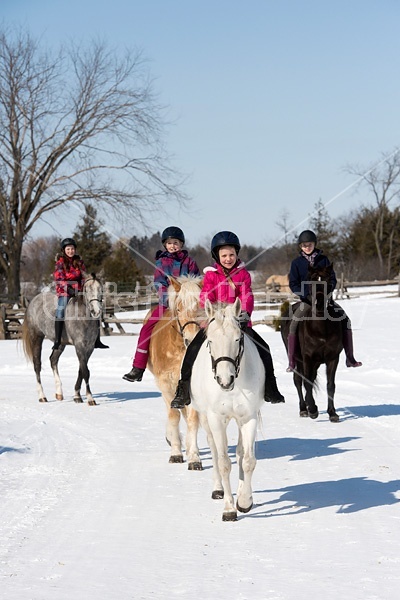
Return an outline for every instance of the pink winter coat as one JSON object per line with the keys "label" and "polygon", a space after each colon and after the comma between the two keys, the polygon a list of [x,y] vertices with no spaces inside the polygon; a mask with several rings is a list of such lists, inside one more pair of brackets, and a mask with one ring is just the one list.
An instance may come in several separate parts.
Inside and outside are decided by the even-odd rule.
{"label": "pink winter coat", "polygon": [[246,311],[251,316],[254,306],[254,297],[251,286],[251,279],[250,274],[245,267],[244,263],[238,261],[237,265],[229,272],[229,280],[220,264],[216,263],[211,267],[207,267],[203,270],[204,274],[203,286],[200,295],[200,304],[203,308],[207,298],[212,303],[222,302],[225,303],[234,303],[236,298],[240,298],[242,306],[242,311]]}

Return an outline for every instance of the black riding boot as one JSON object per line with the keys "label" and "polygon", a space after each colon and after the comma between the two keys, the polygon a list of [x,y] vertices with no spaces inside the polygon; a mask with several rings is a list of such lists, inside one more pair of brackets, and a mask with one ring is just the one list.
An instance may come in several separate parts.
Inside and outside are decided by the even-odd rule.
{"label": "black riding boot", "polygon": [[351,329],[343,329],[343,346],[345,351],[346,359],[346,367],[357,367],[362,366],[362,362],[357,361],[354,357],[353,348],[353,338]]}
{"label": "black riding boot", "polygon": [[58,350],[61,344],[62,333],[64,324],[64,320],[57,320],[56,318],[55,323],[55,342],[52,348],[54,350]]}
{"label": "black riding boot", "polygon": [[122,376],[123,379],[131,382],[138,381],[142,381],[143,374],[145,370],[137,367],[133,366],[130,372]]}
{"label": "black riding boot", "polygon": [[261,336],[251,328],[249,326],[246,330],[246,334],[254,340],[261,359],[263,363],[265,371],[265,384],[264,399],[266,402],[277,403],[285,402],[285,399],[279,391],[277,387],[274,371],[272,359],[269,346]]}
{"label": "black riding boot", "polygon": [[171,408],[182,409],[191,402],[190,393],[190,380],[192,372],[192,367],[200,349],[205,339],[205,333],[203,329],[200,329],[188,347],[185,354],[181,369],[181,378],[178,383],[175,394],[175,396],[171,403]]}
{"label": "black riding boot", "polygon": [[95,342],[94,348],[104,349],[108,349],[109,347],[101,342],[100,337],[100,330],[97,335],[96,341]]}

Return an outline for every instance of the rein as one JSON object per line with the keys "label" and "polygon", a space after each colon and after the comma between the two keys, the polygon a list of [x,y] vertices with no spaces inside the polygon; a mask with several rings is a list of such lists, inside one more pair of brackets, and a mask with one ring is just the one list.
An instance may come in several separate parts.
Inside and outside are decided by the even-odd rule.
{"label": "rein", "polygon": [[[218,363],[225,361],[225,362],[229,362],[233,364],[235,368],[235,379],[238,375],[240,370],[240,365],[244,350],[244,333],[241,329],[241,334],[239,342],[239,348],[238,353],[235,359],[228,356],[222,356],[215,359],[211,353],[210,345],[207,341],[207,347],[208,347],[211,359],[212,369],[215,380],[217,377],[216,370]],[[216,319],[212,318],[209,323],[209,324]]]}

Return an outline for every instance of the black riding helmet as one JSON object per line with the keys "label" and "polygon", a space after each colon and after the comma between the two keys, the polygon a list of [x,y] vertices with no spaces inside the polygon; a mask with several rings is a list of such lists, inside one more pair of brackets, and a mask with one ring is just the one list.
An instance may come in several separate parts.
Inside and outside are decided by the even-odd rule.
{"label": "black riding helmet", "polygon": [[235,248],[238,255],[241,247],[239,239],[235,233],[228,231],[223,231],[214,235],[211,242],[211,254],[214,259],[219,263],[219,248],[223,246],[231,246]]}
{"label": "black riding helmet", "polygon": [[63,252],[65,248],[70,245],[75,246],[73,247],[77,248],[77,245],[74,239],[72,238],[66,238],[62,240],[61,245],[61,249]]}
{"label": "black riding helmet", "polygon": [[178,227],[174,226],[170,226],[165,229],[162,233],[161,239],[162,239],[163,246],[165,242],[170,238],[174,238],[180,240],[184,245],[185,241],[185,237],[183,231]]}
{"label": "black riding helmet", "polygon": [[298,244],[313,242],[315,245],[317,242],[317,238],[314,232],[310,230],[303,230],[305,231],[301,232],[298,238]]}

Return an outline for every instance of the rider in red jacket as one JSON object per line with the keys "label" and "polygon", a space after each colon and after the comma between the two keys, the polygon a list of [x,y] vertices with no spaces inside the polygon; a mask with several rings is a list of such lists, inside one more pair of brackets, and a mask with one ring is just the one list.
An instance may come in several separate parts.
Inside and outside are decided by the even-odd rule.
{"label": "rider in red jacket", "polygon": [[[61,254],[57,255],[55,269],[53,274],[56,284],[56,293],[58,298],[58,302],[55,315],[55,342],[53,346],[53,351],[60,348],[64,323],[65,311],[68,301],[82,291],[86,272],[85,266],[83,261],[76,251],[77,244],[73,238],[65,238],[61,243]],[[100,329],[95,344],[95,348],[107,349],[108,347],[100,342]]]}

